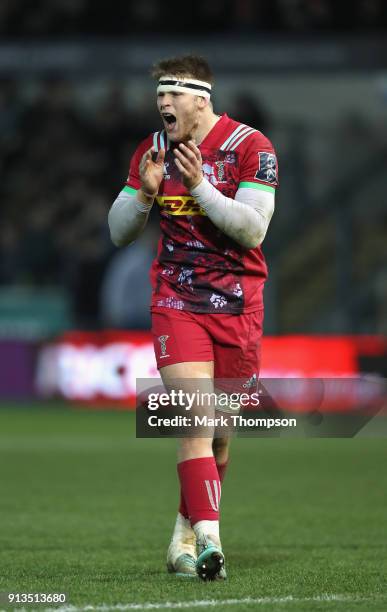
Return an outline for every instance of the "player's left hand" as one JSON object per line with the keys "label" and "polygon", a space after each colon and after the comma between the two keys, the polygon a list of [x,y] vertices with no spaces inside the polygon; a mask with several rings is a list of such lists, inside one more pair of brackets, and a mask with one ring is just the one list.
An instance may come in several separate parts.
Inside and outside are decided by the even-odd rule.
{"label": "player's left hand", "polygon": [[199,149],[193,141],[194,140],[190,140],[185,144],[180,142],[179,146],[174,149],[175,161],[177,167],[182,175],[182,181],[186,188],[190,191],[198,185],[203,180],[202,161],[201,153]]}

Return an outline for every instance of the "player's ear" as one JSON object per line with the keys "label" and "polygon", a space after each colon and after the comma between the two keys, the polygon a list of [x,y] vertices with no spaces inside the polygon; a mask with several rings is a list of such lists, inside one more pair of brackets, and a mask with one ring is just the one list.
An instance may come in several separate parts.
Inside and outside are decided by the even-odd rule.
{"label": "player's ear", "polygon": [[209,99],[201,96],[198,96],[197,98],[198,108],[203,109],[209,104]]}

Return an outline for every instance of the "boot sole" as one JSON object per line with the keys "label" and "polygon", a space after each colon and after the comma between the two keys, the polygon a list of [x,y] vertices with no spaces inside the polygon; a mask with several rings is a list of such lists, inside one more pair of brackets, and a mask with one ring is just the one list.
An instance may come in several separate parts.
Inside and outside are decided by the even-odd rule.
{"label": "boot sole", "polygon": [[225,561],[223,553],[217,547],[209,547],[202,552],[199,556],[196,563],[196,570],[198,577],[204,581],[211,581],[223,578],[218,574],[224,566]]}

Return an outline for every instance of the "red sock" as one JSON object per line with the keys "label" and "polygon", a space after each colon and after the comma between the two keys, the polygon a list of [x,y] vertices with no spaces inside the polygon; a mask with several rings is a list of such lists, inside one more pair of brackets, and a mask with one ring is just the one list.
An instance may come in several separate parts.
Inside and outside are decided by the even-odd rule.
{"label": "red sock", "polygon": [[[185,518],[188,520],[189,516],[187,508],[181,487],[180,490],[180,501],[179,508],[178,512]],[[216,465],[218,472],[220,482],[223,483],[223,482],[228,465],[228,459],[225,463],[221,464],[216,463]]]}
{"label": "red sock", "polygon": [[180,490],[180,500],[178,512],[186,519],[190,518],[189,517],[188,512],[183,494],[181,487]]}
{"label": "red sock", "polygon": [[186,512],[189,516],[192,526],[199,521],[204,520],[219,520],[219,508],[221,488],[217,469],[214,456],[192,459],[179,463],[177,467],[183,496],[186,504]]}

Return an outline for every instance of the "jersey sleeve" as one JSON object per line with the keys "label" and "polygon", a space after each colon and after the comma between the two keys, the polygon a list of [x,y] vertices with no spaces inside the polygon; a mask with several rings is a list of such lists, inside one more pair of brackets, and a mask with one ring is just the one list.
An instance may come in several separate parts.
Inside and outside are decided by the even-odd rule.
{"label": "jersey sleeve", "polygon": [[134,194],[141,186],[141,182],[139,172],[139,167],[142,157],[146,151],[151,145],[151,138],[149,137],[143,141],[142,141],[135,151],[132,157],[130,162],[129,173],[124,187],[124,191]]}
{"label": "jersey sleeve", "polygon": [[238,188],[254,188],[272,192],[279,186],[278,173],[278,165],[276,153],[270,141],[258,132],[247,139],[247,143],[242,155],[241,164],[240,182]]}

